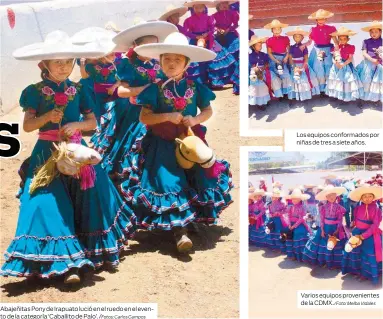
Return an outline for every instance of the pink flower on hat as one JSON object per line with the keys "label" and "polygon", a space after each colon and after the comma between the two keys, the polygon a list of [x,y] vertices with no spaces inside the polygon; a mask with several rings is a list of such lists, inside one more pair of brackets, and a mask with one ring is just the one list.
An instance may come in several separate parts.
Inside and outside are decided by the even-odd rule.
{"label": "pink flower on hat", "polygon": [[64,93],[58,92],[60,93],[55,93],[54,97],[55,103],[59,106],[66,106],[68,102],[68,96]]}
{"label": "pink flower on hat", "polygon": [[55,94],[55,93],[49,86],[45,86],[44,88],[43,86],[42,93],[49,96],[51,96]]}
{"label": "pink flower on hat", "polygon": [[65,92],[66,95],[68,95],[72,96],[76,94],[77,92],[76,88],[74,86],[70,86]]}

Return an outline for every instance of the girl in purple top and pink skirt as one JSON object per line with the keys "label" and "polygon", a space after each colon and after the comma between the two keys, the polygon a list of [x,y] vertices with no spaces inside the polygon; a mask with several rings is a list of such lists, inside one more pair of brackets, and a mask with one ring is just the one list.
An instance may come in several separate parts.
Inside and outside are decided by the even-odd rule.
{"label": "girl in purple top and pink skirt", "polygon": [[[370,38],[363,41],[362,52],[364,59],[356,68],[361,81],[362,81],[364,89],[363,101],[369,101],[376,102],[380,105],[383,101],[383,77],[382,54],[383,54],[382,47],[382,22],[374,21],[369,26],[362,28],[362,30],[370,33]],[[360,103],[360,107],[362,107],[362,103]]]}
{"label": "girl in purple top and pink skirt", "polygon": [[354,66],[353,65],[353,56],[355,52],[355,46],[348,44],[349,37],[356,34],[356,33],[342,26],[338,31],[331,34],[331,36],[337,36],[339,43],[339,51],[333,49],[331,50],[334,56],[334,63],[332,67],[327,81],[326,94],[330,97],[335,98],[344,102],[356,101],[363,98],[364,93],[362,84]]}
{"label": "girl in purple top and pink skirt", "polygon": [[[320,212],[321,226],[316,232],[314,237],[310,239],[307,243],[303,253],[303,260],[313,264],[318,264],[321,266],[326,266],[330,269],[335,268],[341,268],[342,254],[347,238],[344,226],[343,225],[343,218],[345,210],[340,204],[336,203],[337,196],[342,194],[347,190],[343,187],[335,187],[330,185],[316,195],[316,200],[324,200],[327,202],[320,207]],[[335,246],[329,245],[328,243],[330,236],[334,236]]]}
{"label": "girl in purple top and pink skirt", "polygon": [[290,47],[289,52],[289,59],[291,67],[291,78],[293,83],[292,88],[291,99],[295,99],[301,101],[307,100],[311,99],[314,95],[319,95],[320,93],[319,83],[316,76],[315,72],[309,67],[308,62],[308,51],[306,47],[302,52],[301,47],[301,43],[304,37],[308,35],[309,33],[303,30],[299,26],[293,31],[287,32],[286,34],[293,37],[293,38],[296,43]]}
{"label": "girl in purple top and pink skirt", "polygon": [[346,245],[342,263],[342,274],[350,273],[359,276],[361,280],[369,279],[375,284],[379,284],[379,278],[382,274],[382,232],[379,226],[382,221],[382,212],[377,203],[382,197],[382,187],[378,186],[362,186],[357,188],[349,194],[349,198],[356,202],[362,201],[362,205],[355,207],[354,218],[354,222],[355,226],[352,231],[352,236]]}
{"label": "girl in purple top and pink skirt", "polygon": [[215,22],[213,17],[207,15],[207,8],[212,6],[214,2],[208,1],[190,1],[184,4],[186,7],[190,8],[191,16],[186,19],[184,23],[184,31],[188,32],[188,36],[190,40],[190,44],[201,46],[213,51],[217,54],[216,58],[212,61],[200,63],[191,63],[188,69],[188,78],[200,82],[213,88],[221,88],[227,84],[231,84],[231,78],[233,74],[235,66],[235,59],[227,50],[214,39]]}

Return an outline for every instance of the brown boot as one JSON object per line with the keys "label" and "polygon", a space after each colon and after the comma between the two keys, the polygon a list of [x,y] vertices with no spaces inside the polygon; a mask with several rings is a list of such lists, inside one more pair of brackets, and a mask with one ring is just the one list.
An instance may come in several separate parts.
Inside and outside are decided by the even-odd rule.
{"label": "brown boot", "polygon": [[174,234],[177,246],[177,248],[178,252],[182,253],[186,253],[190,251],[192,249],[193,245],[192,241],[190,239],[187,235],[187,231],[186,228],[182,228],[178,227],[174,229]]}

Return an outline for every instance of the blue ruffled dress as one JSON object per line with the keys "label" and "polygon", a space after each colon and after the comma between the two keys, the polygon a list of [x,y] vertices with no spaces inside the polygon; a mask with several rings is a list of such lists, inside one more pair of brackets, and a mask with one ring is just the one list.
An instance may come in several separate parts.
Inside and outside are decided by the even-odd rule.
{"label": "blue ruffled dress", "polygon": [[[5,254],[5,262],[1,269],[0,274],[4,276],[21,276],[25,277],[35,275],[46,278],[63,274],[72,268],[80,268],[84,266],[98,267],[106,263],[117,265],[119,261],[119,252],[123,247],[122,242],[133,235],[135,227],[135,217],[133,213],[126,205],[117,190],[99,165],[94,166],[96,176],[95,187],[82,191],[80,185],[80,181],[72,177],[59,174],[48,186],[37,189],[33,194],[29,194],[29,188],[36,169],[45,163],[55,149],[52,141],[39,138],[29,159],[29,165],[23,165],[25,179],[24,186],[21,190],[20,209],[16,233]],[[46,79],[43,81],[29,86],[21,93],[20,104],[24,111],[28,111],[40,116],[55,108],[55,97],[61,96],[61,102],[66,99],[66,105],[61,125],[79,121],[81,114],[92,113],[93,103],[87,87],[67,80],[59,84]],[[49,122],[40,128],[40,134],[59,129],[59,125]]]}
{"label": "blue ruffled dress", "polygon": [[[179,137],[186,128],[181,125],[177,125],[167,122],[148,127],[148,131],[135,153],[131,153],[131,162],[135,163],[137,169],[133,169],[120,186],[120,190],[126,201],[132,204],[140,225],[150,230],[156,228],[167,230],[177,227],[183,227],[193,221],[211,224],[215,224],[221,212],[232,202],[229,191],[233,188],[229,163],[223,160],[218,161],[222,169],[217,177],[209,177],[205,169],[197,165],[188,170],[183,169],[178,163],[175,156],[176,146],[175,138]],[[162,83],[152,84],[137,96],[136,103],[151,110],[157,114],[175,112],[180,112],[184,115],[196,116],[198,108],[202,110],[210,105],[210,101],[215,99],[214,93],[202,84],[189,80],[183,79],[176,83],[171,81],[162,89]],[[175,101],[177,94],[184,99],[185,105],[177,110]],[[201,126],[192,128],[198,136],[205,129]]]}

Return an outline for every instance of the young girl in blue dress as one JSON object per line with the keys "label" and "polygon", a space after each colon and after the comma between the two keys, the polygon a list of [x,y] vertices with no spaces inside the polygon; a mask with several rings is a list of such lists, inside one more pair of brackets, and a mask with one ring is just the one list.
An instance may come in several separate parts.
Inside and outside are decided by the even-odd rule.
{"label": "young girl in blue dress", "polygon": [[308,64],[308,51],[306,47],[302,52],[301,47],[305,35],[306,37],[309,33],[303,30],[299,26],[294,30],[286,33],[286,35],[294,37],[295,44],[290,46],[289,53],[289,61],[291,66],[292,90],[291,99],[294,99],[298,101],[302,101],[311,99],[315,95],[319,95],[320,93],[319,83],[314,72]]}
{"label": "young girl in blue dress", "polygon": [[[19,217],[15,236],[5,254],[5,262],[1,270],[1,275],[6,276],[10,275],[21,277],[38,276],[44,278],[65,275],[65,283],[76,283],[80,281],[78,270],[86,266],[97,268],[105,264],[117,266],[119,262],[119,253],[123,246],[123,242],[134,233],[134,214],[126,205],[112,183],[99,165],[93,166],[95,179],[93,186],[84,187],[76,177],[59,174],[48,184],[31,191],[30,186],[41,166],[45,164],[55,150],[54,144],[64,140],[73,143],[87,145],[81,138],[81,132],[96,128],[96,121],[92,109],[94,105],[85,86],[71,81],[67,78],[72,72],[75,58],[96,58],[106,53],[101,50],[89,49],[72,44],[67,34],[61,31],[55,31],[48,34],[44,42],[30,45],[15,51],[14,56],[18,59],[40,61],[39,65],[42,70],[42,81],[28,86],[21,94],[20,105],[25,113],[23,127],[26,132],[39,131],[38,138],[25,171],[25,184],[21,191]],[[80,122],[80,114],[85,118]]]}
{"label": "young girl in blue dress", "polygon": [[[110,109],[103,117],[101,133],[97,134],[92,140],[94,143],[94,148],[103,155],[103,160],[102,165],[107,172],[116,178],[122,178],[138,165],[135,162],[137,145],[142,139],[146,132],[146,128],[144,124],[140,123],[139,118],[141,107],[131,103],[129,99],[137,95],[148,85],[164,77],[159,64],[157,60],[142,56],[136,53],[132,50],[121,61],[117,70],[117,75],[121,82],[121,85],[118,89],[118,99],[115,107]],[[176,26],[167,22],[159,21],[146,22],[135,25],[119,33],[113,40],[118,45],[130,47],[148,43],[155,43],[159,41],[163,41],[168,34],[177,30]]]}
{"label": "young girl in blue dress", "polygon": [[150,230],[154,229],[173,230],[176,240],[178,252],[187,252],[193,247],[185,227],[192,222],[199,222],[209,224],[215,224],[220,214],[231,202],[230,191],[232,187],[231,176],[228,163],[223,160],[217,160],[212,168],[208,170],[203,168],[199,165],[195,165],[190,169],[183,169],[178,163],[176,157],[176,138],[180,138],[190,129],[203,139],[207,129],[200,124],[211,118],[212,112],[210,102],[215,99],[214,93],[204,85],[185,78],[185,72],[189,63],[207,61],[215,58],[215,53],[209,50],[188,44],[188,40],[183,34],[176,32],[169,35],[163,43],[142,45],[135,48],[137,54],[159,59],[162,68],[168,79],[157,83],[153,83],[137,96],[135,102],[143,107],[140,116],[140,122],[148,126],[148,132],[143,139],[137,162],[138,171],[132,171],[128,179],[120,185],[120,191],[124,194],[125,200],[131,203],[138,215],[140,225]]}
{"label": "young girl in blue dress", "polygon": [[[329,96],[345,102],[356,101],[363,98],[364,95],[362,83],[353,64],[353,56],[355,52],[355,46],[348,44],[349,37],[355,35],[356,33],[342,26],[338,31],[331,34],[331,36],[337,36],[339,44],[339,51],[341,59],[341,62],[335,62],[332,66],[328,78],[325,92]],[[336,50],[332,49],[331,52],[335,55]]]}
{"label": "young girl in blue dress", "polygon": [[283,192],[279,188],[274,188],[272,193],[268,195],[271,196],[271,203],[267,207],[269,214],[269,222],[273,222],[274,229],[270,231],[266,238],[267,246],[274,250],[279,250],[286,253],[286,246],[282,244],[280,239],[281,231],[288,229],[288,224],[284,216],[287,208],[286,204],[281,201],[284,196]]}
{"label": "young girl in blue dress", "polygon": [[373,284],[378,284],[382,273],[382,231],[379,227],[382,221],[382,212],[377,203],[383,196],[382,187],[378,186],[360,186],[349,194],[350,199],[356,202],[361,202],[361,204],[355,208],[354,217],[354,227],[351,234],[356,237],[361,241],[360,245],[348,252],[345,249],[342,261],[342,274],[350,273],[359,276],[361,280],[371,280]]}
{"label": "young girl in blue dress", "polygon": [[287,208],[287,213],[289,220],[289,230],[293,232],[293,236],[291,240],[289,239],[285,242],[286,247],[287,257],[293,260],[303,261],[303,252],[309,236],[308,235],[311,231],[310,227],[306,224],[305,218],[307,211],[302,201],[308,200],[309,195],[303,194],[299,188],[294,189],[290,195],[286,196],[286,199],[291,199],[293,205]]}
{"label": "young girl in blue dress", "polygon": [[249,206],[249,219],[250,223],[249,230],[249,244],[259,247],[267,247],[267,240],[265,231],[266,209],[263,199],[265,195],[265,191],[261,189],[257,189],[252,193],[253,200],[253,204]]}
{"label": "young girl in blue dress", "polygon": [[[363,41],[362,52],[364,59],[357,67],[358,74],[363,84],[364,92],[363,101],[371,101],[381,105],[383,101],[383,80],[382,51],[382,22],[375,21],[366,27],[362,28],[362,30],[370,33],[370,38]],[[360,102],[358,107],[362,107],[362,102]],[[378,53],[379,47],[381,54]]]}
{"label": "young girl in blue dress", "polygon": [[[329,185],[314,197],[319,201],[325,201],[325,204],[320,206],[320,218],[321,220],[320,227],[315,234],[307,243],[303,253],[303,261],[313,264],[322,266],[326,266],[330,269],[337,268],[341,268],[342,254],[347,238],[343,223],[343,219],[345,210],[340,204],[336,203],[337,196],[339,196],[347,190],[342,187],[336,187]],[[329,236],[334,236],[339,240],[333,249],[329,250],[327,247]]]}

